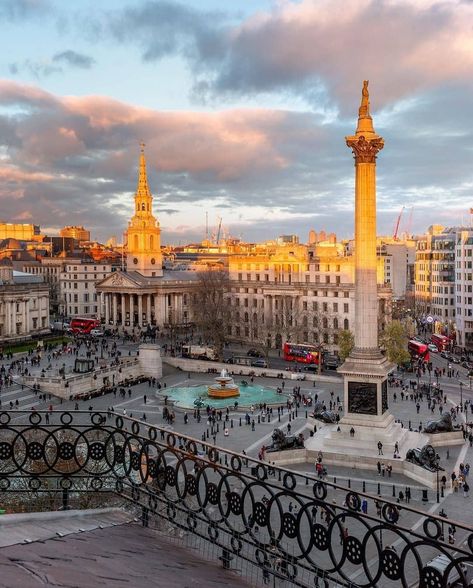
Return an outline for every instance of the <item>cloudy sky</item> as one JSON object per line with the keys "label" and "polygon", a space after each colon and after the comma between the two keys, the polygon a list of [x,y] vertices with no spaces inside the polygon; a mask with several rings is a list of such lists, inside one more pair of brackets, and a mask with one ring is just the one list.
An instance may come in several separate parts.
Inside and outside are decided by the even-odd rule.
{"label": "cloudy sky", "polygon": [[352,158],[343,138],[354,131],[363,78],[369,79],[372,109],[376,130],[385,138],[385,147],[378,160],[378,233],[391,234],[401,207],[406,207],[400,231],[422,232],[434,221],[447,225],[469,223],[468,211],[473,204],[473,1],[469,0],[106,0],[0,0],[0,220],[37,223],[52,232],[65,224],[84,224],[96,238],[120,237],[131,213],[140,139],[146,143],[150,182],[165,243],[183,243],[204,237],[206,211],[212,228],[222,216],[225,231],[248,240],[266,239],[285,233],[297,233],[304,242],[310,229],[333,231],[342,237],[352,236],[354,174]]}

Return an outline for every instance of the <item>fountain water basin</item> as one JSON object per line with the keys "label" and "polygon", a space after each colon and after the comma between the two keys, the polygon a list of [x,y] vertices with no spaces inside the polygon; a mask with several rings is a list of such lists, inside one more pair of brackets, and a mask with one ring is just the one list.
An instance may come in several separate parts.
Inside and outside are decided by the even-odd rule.
{"label": "fountain water basin", "polygon": [[211,384],[208,386],[207,393],[210,398],[216,398],[220,399],[236,397],[240,396],[240,392],[239,387],[235,384],[233,379],[224,368],[219,376],[215,378],[216,384]]}

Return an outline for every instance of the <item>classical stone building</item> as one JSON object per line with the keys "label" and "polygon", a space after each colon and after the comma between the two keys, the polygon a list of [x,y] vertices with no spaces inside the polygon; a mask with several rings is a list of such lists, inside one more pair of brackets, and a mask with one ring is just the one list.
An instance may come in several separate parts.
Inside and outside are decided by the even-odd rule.
{"label": "classical stone building", "polygon": [[[352,255],[345,255],[342,244],[328,243],[310,249],[303,245],[295,244],[276,245],[265,253],[233,256],[229,259],[231,324],[228,331],[229,338],[278,348],[286,341],[315,344],[322,344],[325,349],[338,352],[338,335],[341,330],[354,330],[354,260]],[[391,318],[391,289],[383,285],[383,259],[378,262],[378,300],[380,324],[384,325]]]}
{"label": "classical stone building", "polygon": [[0,341],[8,341],[27,338],[36,335],[49,332],[49,290],[48,285],[44,283],[41,277],[14,271],[9,260],[2,260],[0,267]]}
{"label": "classical stone building", "polygon": [[159,224],[153,213],[153,199],[148,183],[144,149],[142,145],[140,156],[137,190],[134,197],[135,203],[134,214],[129,223],[127,233],[126,262],[126,271],[117,271],[96,284],[96,288],[101,300],[101,314],[107,325],[126,327],[154,325],[160,327],[186,326],[190,321],[190,294],[197,278],[196,272],[181,270],[163,270],[160,230]]}

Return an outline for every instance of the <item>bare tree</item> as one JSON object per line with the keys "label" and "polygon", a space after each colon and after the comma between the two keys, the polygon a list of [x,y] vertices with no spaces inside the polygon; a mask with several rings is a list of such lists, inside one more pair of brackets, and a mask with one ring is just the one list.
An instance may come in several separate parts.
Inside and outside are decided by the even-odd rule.
{"label": "bare tree", "polygon": [[221,269],[210,269],[198,273],[198,280],[191,294],[191,309],[193,321],[196,325],[205,341],[213,346],[219,358],[223,358],[223,351],[230,322],[230,310],[227,295],[229,288],[229,280],[228,271]]}

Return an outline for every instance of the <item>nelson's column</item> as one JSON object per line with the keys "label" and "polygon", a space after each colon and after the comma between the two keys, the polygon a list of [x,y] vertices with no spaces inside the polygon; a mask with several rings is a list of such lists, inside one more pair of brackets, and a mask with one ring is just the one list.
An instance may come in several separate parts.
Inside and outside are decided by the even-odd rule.
{"label": "nelson's column", "polygon": [[387,393],[387,374],[393,367],[381,353],[378,344],[378,314],[376,230],[376,157],[384,145],[383,138],[375,133],[370,112],[368,81],[364,81],[357,128],[354,136],[345,137],[347,146],[352,149],[355,162],[355,347],[339,370],[344,376],[345,415],[341,422],[343,429],[354,427],[357,437],[362,435],[374,439],[386,434],[388,428],[392,428],[394,417],[388,412]]}

